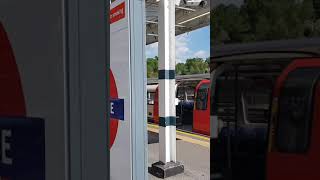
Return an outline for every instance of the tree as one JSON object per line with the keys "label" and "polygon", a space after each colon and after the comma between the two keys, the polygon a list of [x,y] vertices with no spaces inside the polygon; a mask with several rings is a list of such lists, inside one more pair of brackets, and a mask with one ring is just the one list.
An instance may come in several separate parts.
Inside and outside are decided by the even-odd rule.
{"label": "tree", "polygon": [[187,74],[195,74],[208,73],[209,71],[209,64],[206,62],[201,58],[194,58],[190,59],[187,59],[185,65],[186,67],[185,68],[187,71],[186,75]]}
{"label": "tree", "polygon": [[176,74],[179,75],[186,75],[187,74],[187,70],[185,64],[183,63],[178,63],[176,66]]}
{"label": "tree", "polygon": [[147,77],[150,78],[157,78],[158,76],[158,58],[156,55],[155,58],[148,58],[147,61]]}
{"label": "tree", "polygon": [[[209,71],[209,66],[210,58],[208,58],[205,60],[201,58],[192,58],[186,60],[186,63],[180,63],[176,64],[176,75],[182,75],[197,74],[208,73]],[[156,57],[147,59],[147,77],[150,78],[157,78],[158,76],[158,57],[156,56]]]}
{"label": "tree", "polygon": [[271,40],[292,39],[307,37],[312,37],[318,35],[318,31],[315,27],[317,18],[316,11],[317,7],[313,8],[314,0],[244,0],[244,2],[241,6],[229,5],[218,5],[213,11],[211,21],[212,27],[211,32],[212,40],[211,45],[217,44],[240,43]]}

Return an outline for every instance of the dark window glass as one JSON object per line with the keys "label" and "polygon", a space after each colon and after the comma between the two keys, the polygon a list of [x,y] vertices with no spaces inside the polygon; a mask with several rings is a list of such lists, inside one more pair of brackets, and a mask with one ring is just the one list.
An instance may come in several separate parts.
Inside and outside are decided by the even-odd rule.
{"label": "dark window glass", "polygon": [[148,105],[154,105],[155,95],[155,93],[153,92],[149,92],[148,95]]}
{"label": "dark window glass", "polygon": [[194,100],[194,91],[195,87],[191,86],[187,86],[189,87],[186,87],[186,90],[187,100]]}
{"label": "dark window glass", "polygon": [[213,101],[214,102],[213,107],[213,111],[221,120],[228,121],[234,121],[235,105],[235,91],[234,84],[235,86],[234,80],[231,80],[223,78],[218,78],[216,82],[216,92],[215,97]]}
{"label": "dark window glass", "polygon": [[186,101],[193,101],[194,99],[195,93],[194,95],[195,88],[199,82],[198,80],[194,81],[190,80],[192,81],[185,81],[178,85],[177,89],[176,96],[179,100]]}
{"label": "dark window glass", "polygon": [[209,84],[202,84],[198,90],[196,98],[196,109],[199,110],[206,110],[207,108],[207,104],[208,94]]}
{"label": "dark window glass", "polygon": [[299,69],[289,73],[288,77],[283,86],[280,93],[278,121],[276,135],[276,145],[279,151],[283,152],[294,153],[305,153],[308,149],[310,138],[310,129],[312,121],[313,105],[312,99],[314,88],[320,73],[320,69],[312,68],[307,69]]}
{"label": "dark window glass", "polygon": [[185,87],[180,85],[179,85],[177,89],[177,93],[176,97],[180,100],[185,100]]}
{"label": "dark window glass", "polygon": [[244,108],[246,116],[248,122],[253,123],[266,123],[268,122],[269,114],[269,107],[270,103],[271,89],[269,92],[268,89],[254,89],[248,91],[244,93],[243,98]]}

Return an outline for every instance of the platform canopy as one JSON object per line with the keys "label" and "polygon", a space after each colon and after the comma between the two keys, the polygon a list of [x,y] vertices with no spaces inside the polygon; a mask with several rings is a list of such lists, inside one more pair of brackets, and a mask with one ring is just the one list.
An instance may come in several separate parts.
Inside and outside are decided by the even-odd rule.
{"label": "platform canopy", "polygon": [[[210,0],[206,0],[206,6],[187,6],[182,4],[176,7],[176,35],[178,35],[196,30],[197,29],[210,25]],[[146,43],[147,45],[158,41],[158,16],[159,4],[159,0],[146,0]]]}

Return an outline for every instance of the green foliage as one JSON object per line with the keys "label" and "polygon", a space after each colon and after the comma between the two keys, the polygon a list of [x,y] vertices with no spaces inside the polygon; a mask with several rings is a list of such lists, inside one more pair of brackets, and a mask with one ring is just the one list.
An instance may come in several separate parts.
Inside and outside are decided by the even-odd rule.
{"label": "green foliage", "polygon": [[148,58],[147,61],[147,77],[150,78],[154,78],[158,77],[158,58],[156,55],[155,58]]}
{"label": "green foliage", "polygon": [[176,66],[176,74],[183,75],[187,74],[188,72],[184,63],[178,63]]}
{"label": "green foliage", "polygon": [[[205,59],[205,60],[201,58],[192,58],[186,60],[186,63],[180,63],[176,64],[176,75],[182,75],[197,74],[208,73],[209,71],[209,58]],[[150,78],[157,78],[158,76],[158,58],[157,56],[154,58],[148,58],[147,61],[147,77]]]}
{"label": "green foliage", "polygon": [[244,3],[240,7],[233,5],[220,5],[213,10],[211,21],[211,34],[212,38],[211,45],[218,44],[236,43],[260,41],[270,40],[291,39],[316,36],[320,35],[320,31],[316,28],[315,28],[317,20],[313,6],[313,0],[244,0]]}
{"label": "green foliage", "polygon": [[[207,62],[201,58],[193,58],[191,59],[187,59],[185,65],[186,73],[184,74],[195,74],[208,73],[209,71],[209,67]],[[183,75],[182,73],[181,75]]]}

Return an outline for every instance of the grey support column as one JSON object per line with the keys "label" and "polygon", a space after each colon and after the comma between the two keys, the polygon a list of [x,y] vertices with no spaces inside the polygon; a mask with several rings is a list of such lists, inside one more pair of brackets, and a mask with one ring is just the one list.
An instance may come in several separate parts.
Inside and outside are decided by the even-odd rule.
{"label": "grey support column", "polygon": [[164,178],[178,174],[183,172],[184,168],[182,164],[176,161],[176,119],[175,96],[175,49],[175,1],[169,0],[160,0],[159,19],[158,31],[159,35],[159,105],[159,152],[159,162],[153,164],[151,169],[151,173],[157,177]]}

